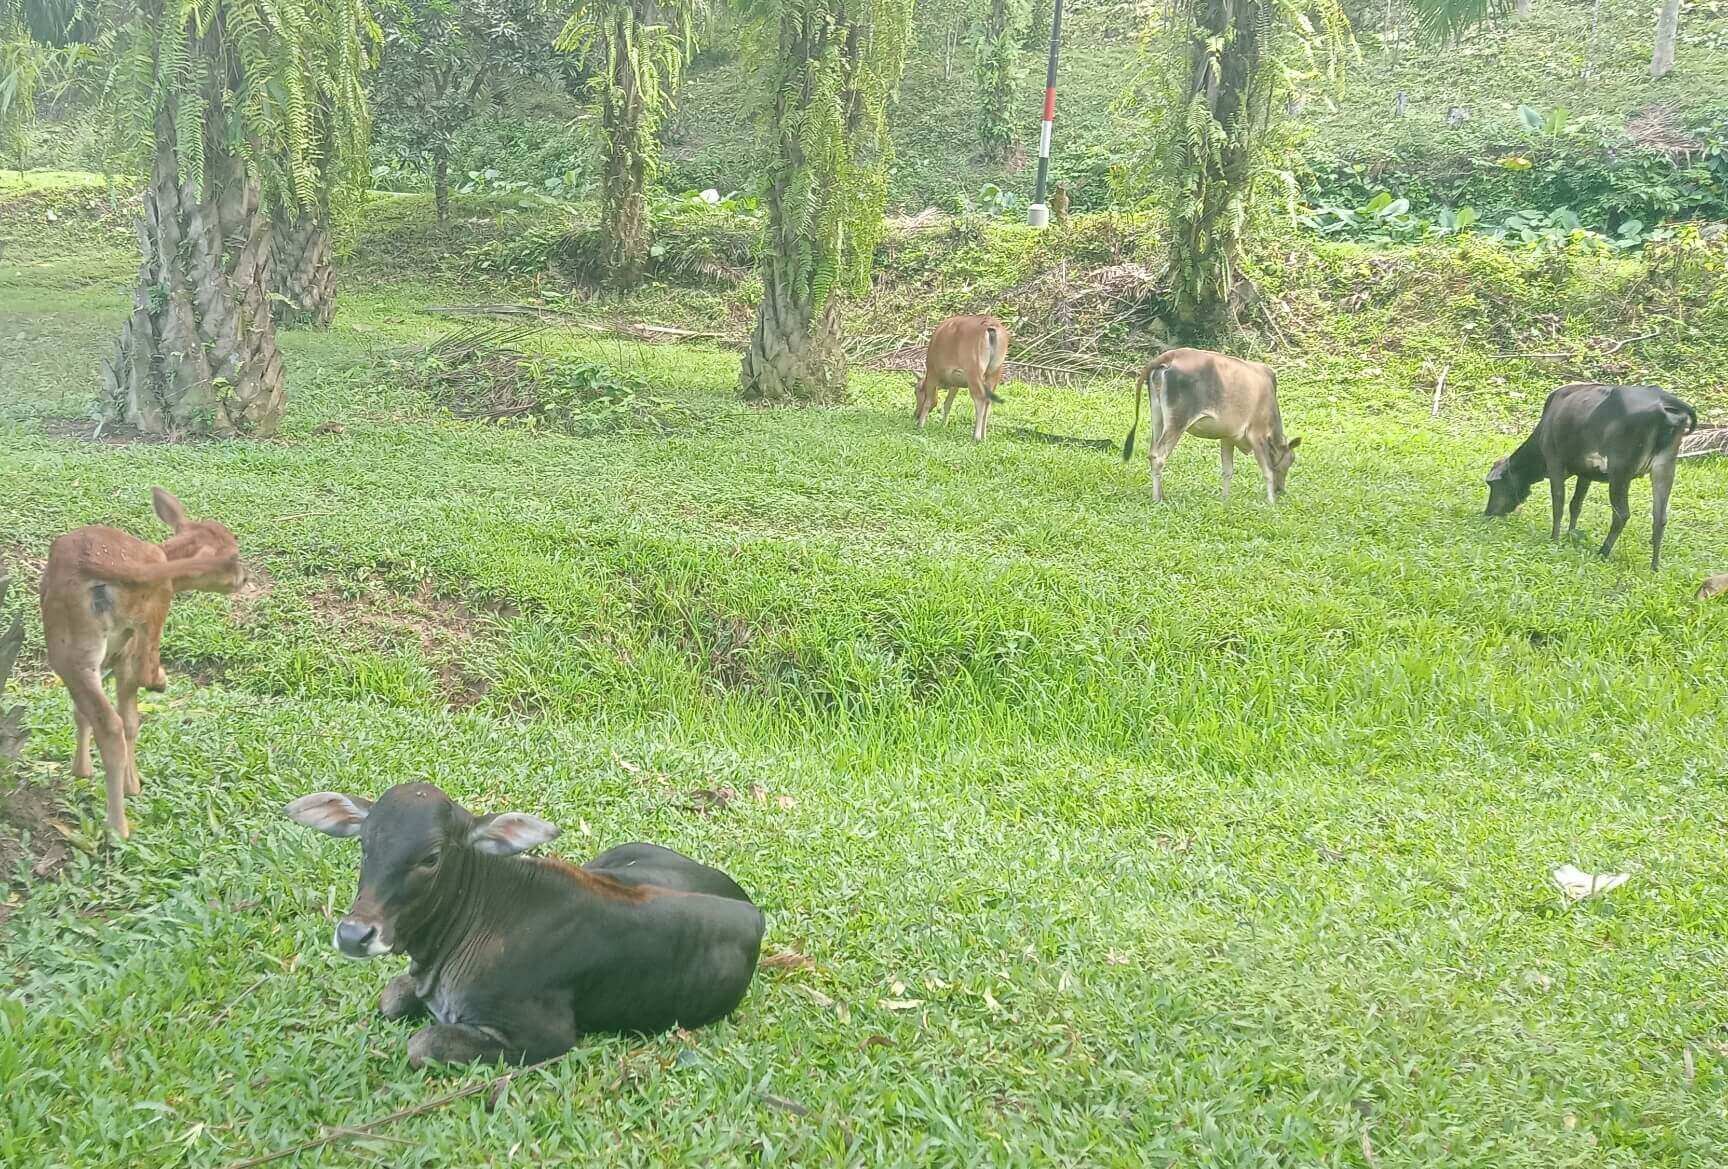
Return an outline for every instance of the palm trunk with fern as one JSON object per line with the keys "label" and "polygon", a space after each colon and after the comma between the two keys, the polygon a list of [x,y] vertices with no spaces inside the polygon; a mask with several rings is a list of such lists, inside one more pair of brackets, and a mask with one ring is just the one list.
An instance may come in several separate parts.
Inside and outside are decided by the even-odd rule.
{"label": "palm trunk with fern", "polygon": [[638,54],[647,50],[633,34],[654,19],[652,0],[637,0],[616,13],[608,47],[613,57],[610,82],[603,90],[600,101],[601,131],[607,149],[601,179],[602,269],[610,280],[623,284],[636,283],[646,266],[652,241],[646,191],[650,162],[647,151],[654,147],[657,128],[638,70]]}
{"label": "palm trunk with fern", "polygon": [[283,368],[269,306],[270,225],[262,206],[259,187],[241,154],[229,143],[225,86],[215,83],[212,75],[228,66],[221,51],[219,25],[213,21],[201,41],[188,47],[207,73],[202,90],[202,159],[182,162],[175,122],[185,96],[173,95],[157,113],[154,160],[136,228],[143,258],[131,314],[123,325],[117,349],[103,368],[104,415],[152,434],[268,435],[278,426],[285,400]]}

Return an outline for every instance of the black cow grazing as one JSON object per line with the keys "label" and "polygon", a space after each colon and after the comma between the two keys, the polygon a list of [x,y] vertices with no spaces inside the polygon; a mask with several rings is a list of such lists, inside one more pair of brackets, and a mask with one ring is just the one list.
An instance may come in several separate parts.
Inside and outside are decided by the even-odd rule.
{"label": "black cow grazing", "polygon": [[1684,436],[1697,428],[1696,413],[1690,405],[1658,387],[1581,383],[1562,386],[1548,396],[1536,429],[1512,455],[1496,462],[1487,479],[1490,491],[1486,514],[1497,517],[1512,513],[1528,496],[1534,483],[1545,478],[1551,483],[1552,539],[1558,540],[1567,478],[1576,476],[1577,484],[1571,504],[1568,534],[1574,534],[1589,483],[1607,481],[1614,520],[1600,554],[1607,558],[1630,515],[1628,491],[1632,480],[1649,474],[1653,489],[1652,572],[1659,568],[1660,550],[1679,447]]}
{"label": "black cow grazing", "polygon": [[475,816],[428,783],[394,785],[375,802],[334,792],[311,793],[287,805],[287,817],[336,837],[360,836],[362,852],[358,896],[335,930],[335,946],[349,958],[406,952],[412,964],[383,991],[381,1009],[386,1018],[432,1017],[408,1042],[410,1062],[496,1060],[529,1063],[562,1054],[587,1032],[653,1033],[714,1022],[730,1013],[742,999],[754,973],[764,929],[764,916],[730,877],[666,848],[638,843],[613,848],[580,868],[554,858],[517,856],[558,836],[557,826],[522,812]]}

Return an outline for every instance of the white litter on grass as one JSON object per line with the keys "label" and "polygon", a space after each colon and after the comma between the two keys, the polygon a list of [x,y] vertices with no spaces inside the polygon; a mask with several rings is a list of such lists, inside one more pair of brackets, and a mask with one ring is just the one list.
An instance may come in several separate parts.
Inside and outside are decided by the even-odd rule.
{"label": "white litter on grass", "polygon": [[1625,883],[1630,877],[1629,873],[1614,873],[1592,874],[1581,870],[1569,863],[1553,871],[1552,879],[1566,897],[1574,901],[1581,901],[1610,891]]}

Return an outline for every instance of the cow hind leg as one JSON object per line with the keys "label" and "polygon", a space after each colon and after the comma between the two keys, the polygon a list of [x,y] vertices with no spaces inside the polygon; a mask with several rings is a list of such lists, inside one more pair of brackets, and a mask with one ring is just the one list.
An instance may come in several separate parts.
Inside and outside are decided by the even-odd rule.
{"label": "cow hind leg", "polygon": [[140,684],[140,664],[133,655],[127,655],[117,666],[114,673],[117,705],[125,737],[127,750],[127,771],[125,785],[126,795],[140,794],[141,786],[136,761],[137,755],[136,748],[141,720],[138,699]]}
{"label": "cow hind leg", "polygon": [[969,374],[969,388],[974,407],[975,424],[973,437],[975,442],[983,441],[987,427],[989,403],[984,381],[976,374]]}
{"label": "cow hind leg", "polygon": [[1677,453],[1676,448],[1659,455],[1653,462],[1650,469],[1653,492],[1652,572],[1659,570],[1661,544],[1666,524],[1669,501],[1674,478]]}
{"label": "cow hind leg", "polygon": [[958,393],[959,387],[955,386],[949,388],[944,402],[942,414],[942,422],[945,427],[948,423],[950,412]]}
{"label": "cow hind leg", "polygon": [[1233,470],[1235,447],[1232,440],[1222,440],[1220,449],[1222,496],[1224,500],[1228,501]]}
{"label": "cow hind leg", "polygon": [[1577,480],[1569,511],[1569,524],[1567,533],[1569,537],[1576,535],[1578,522],[1590,481],[1582,475]]}
{"label": "cow hind leg", "polygon": [[74,707],[74,719],[76,731],[76,745],[71,774],[78,778],[89,778],[93,773],[91,753],[92,747],[92,725],[75,702]]}
{"label": "cow hind leg", "polygon": [[1629,518],[1629,480],[1621,477],[1610,481],[1609,487],[1610,501],[1613,517],[1609,533],[1600,551],[1602,557],[1607,558]]}
{"label": "cow hind leg", "polygon": [[540,1028],[528,1033],[506,1035],[493,1028],[482,1028],[464,1024],[433,1023],[421,1028],[409,1039],[408,1050],[410,1065],[417,1068],[428,1062],[460,1063],[500,1061],[519,1064],[550,1058],[568,1050],[575,1041],[574,1028]]}
{"label": "cow hind leg", "polygon": [[130,831],[125,812],[124,802],[130,783],[131,756],[123,722],[103,691],[98,667],[74,672],[64,679],[75,706],[90,728],[101,754],[106,782],[106,820],[109,831],[119,838],[126,838]]}

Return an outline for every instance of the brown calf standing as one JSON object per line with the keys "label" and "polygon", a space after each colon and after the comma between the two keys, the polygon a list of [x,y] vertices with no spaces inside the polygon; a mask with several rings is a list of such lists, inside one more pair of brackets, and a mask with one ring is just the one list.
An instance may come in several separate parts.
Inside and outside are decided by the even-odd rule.
{"label": "brown calf standing", "polygon": [[994,316],[976,315],[951,317],[936,327],[927,349],[925,371],[915,384],[917,398],[916,421],[922,429],[942,387],[949,389],[941,416],[945,425],[959,387],[968,385],[975,410],[974,441],[981,441],[985,435],[991,403],[1001,400],[995,392],[1003,377],[1005,359],[1011,336],[1005,325]]}
{"label": "brown calf standing", "polygon": [[1222,492],[1227,500],[1233,471],[1234,454],[1238,449],[1251,453],[1260,466],[1269,503],[1282,491],[1300,439],[1286,439],[1276,398],[1276,375],[1269,366],[1193,348],[1176,348],[1161,353],[1150,361],[1135,384],[1135,421],[1124,443],[1123,462],[1131,457],[1138,425],[1141,389],[1146,389],[1155,436],[1149,452],[1155,502],[1163,502],[1162,476],[1165,463],[1184,433],[1220,441]]}
{"label": "brown calf standing", "polygon": [[[108,829],[120,838],[129,835],[123,798],[140,790],[134,755],[139,723],[138,688],[160,691],[167,686],[159,655],[162,628],[175,592],[193,590],[232,593],[244,579],[235,536],[217,521],[190,521],[178,499],[160,488],[152,488],[155,513],[174,531],[170,539],[158,546],[111,527],[90,526],[59,536],[53,543],[41,581],[40,596],[48,665],[63,679],[73,703],[77,737],[73,774],[90,777],[92,737],[100,750],[106,779]],[[113,672],[118,709],[109,702],[101,682],[104,672]]]}

